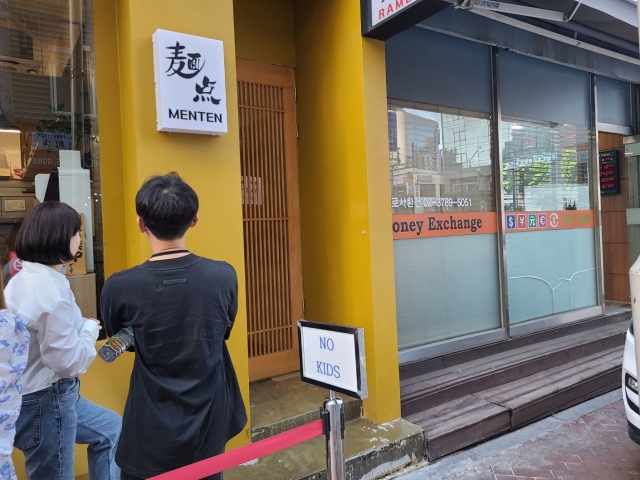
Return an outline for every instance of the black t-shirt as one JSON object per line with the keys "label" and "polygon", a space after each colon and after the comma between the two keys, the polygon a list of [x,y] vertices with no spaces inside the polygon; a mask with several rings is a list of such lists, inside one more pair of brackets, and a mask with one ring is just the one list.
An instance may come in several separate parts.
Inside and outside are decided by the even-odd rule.
{"label": "black t-shirt", "polygon": [[229,439],[241,431],[247,419],[237,380],[224,339],[225,333],[233,325],[238,307],[236,273],[232,265],[191,255],[174,259],[151,261],[111,276],[102,291],[101,310],[107,334],[112,335],[128,326],[133,329],[136,355],[123,420],[123,427],[115,460],[124,472],[134,476],[146,478],[207,458],[219,452]]}

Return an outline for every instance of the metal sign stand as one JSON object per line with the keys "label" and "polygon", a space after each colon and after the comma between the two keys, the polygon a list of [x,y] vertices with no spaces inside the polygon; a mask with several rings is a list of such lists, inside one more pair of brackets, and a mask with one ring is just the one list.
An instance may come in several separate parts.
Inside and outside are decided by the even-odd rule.
{"label": "metal sign stand", "polygon": [[327,480],[346,480],[346,468],[344,448],[344,438],[345,426],[344,405],[343,400],[335,395],[334,390],[329,390],[329,397],[325,399],[321,412],[321,416],[324,424],[324,433],[326,437]]}
{"label": "metal sign stand", "polygon": [[363,400],[368,397],[368,389],[364,343],[364,329],[304,320],[298,320],[298,336],[300,348],[300,358],[301,380],[329,390],[329,397],[325,399],[320,411],[323,428],[323,433],[326,437],[326,452],[327,480],[346,480],[346,463],[344,447],[345,427],[344,401],[335,395],[335,391]]}

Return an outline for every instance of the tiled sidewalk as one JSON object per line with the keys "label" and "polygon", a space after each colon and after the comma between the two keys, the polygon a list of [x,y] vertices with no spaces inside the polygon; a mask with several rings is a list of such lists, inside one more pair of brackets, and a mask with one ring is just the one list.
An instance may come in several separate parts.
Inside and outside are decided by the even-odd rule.
{"label": "tiled sidewalk", "polygon": [[640,479],[640,447],[630,440],[627,434],[626,421],[622,399],[571,422],[565,423],[541,435],[514,446],[443,478],[449,479],[502,480],[555,479],[561,480],[606,479]]}

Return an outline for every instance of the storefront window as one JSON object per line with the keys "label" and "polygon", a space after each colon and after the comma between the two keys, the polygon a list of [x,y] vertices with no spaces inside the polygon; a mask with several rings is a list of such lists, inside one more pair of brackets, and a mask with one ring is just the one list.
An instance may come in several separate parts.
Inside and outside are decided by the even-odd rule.
{"label": "storefront window", "polygon": [[508,118],[502,118],[502,145],[509,311],[511,324],[596,305],[597,299],[594,224],[594,207],[591,184],[593,176],[590,166],[590,129],[584,126]]}
{"label": "storefront window", "polygon": [[102,248],[98,121],[96,106],[92,0],[4,0],[0,19],[0,261],[5,282],[20,268],[15,262],[14,243],[21,221],[37,203],[47,199],[60,200],[71,205],[84,216],[85,247],[81,257],[68,266],[67,274],[101,273]]}
{"label": "storefront window", "polygon": [[390,183],[392,202],[396,289],[399,347],[404,349],[500,327],[500,298],[498,274],[497,219],[496,215],[491,135],[489,115],[392,101],[388,109],[390,165]]}

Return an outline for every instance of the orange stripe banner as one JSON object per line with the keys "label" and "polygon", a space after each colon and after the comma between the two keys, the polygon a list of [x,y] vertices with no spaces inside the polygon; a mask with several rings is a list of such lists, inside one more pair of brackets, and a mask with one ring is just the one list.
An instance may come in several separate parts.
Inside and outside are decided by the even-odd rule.
{"label": "orange stripe banner", "polygon": [[479,212],[474,213],[428,214],[402,214],[392,215],[393,239],[405,239],[439,237],[497,233],[497,214],[493,212]]}
{"label": "orange stripe banner", "polygon": [[594,210],[560,210],[558,211],[534,212],[515,212],[505,214],[506,233],[546,230],[554,230],[584,228],[594,228]]}
{"label": "orange stripe banner", "polygon": [[[392,215],[393,240],[404,239],[425,238],[485,234],[494,234],[498,232],[496,212],[479,212],[475,213],[427,214],[402,214]],[[581,228],[593,228],[595,223],[594,210],[559,210],[561,211],[531,212],[521,212],[505,213],[505,219],[506,233],[524,232]]]}

